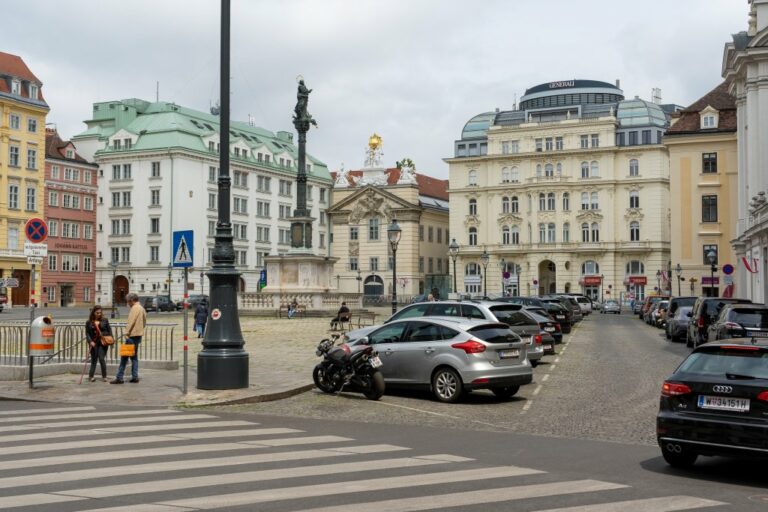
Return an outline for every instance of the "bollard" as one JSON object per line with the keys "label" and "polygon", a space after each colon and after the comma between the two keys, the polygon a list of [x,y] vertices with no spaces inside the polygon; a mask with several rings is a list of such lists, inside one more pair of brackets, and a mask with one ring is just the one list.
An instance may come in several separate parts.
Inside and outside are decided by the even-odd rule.
{"label": "bollard", "polygon": [[33,388],[34,357],[49,356],[54,354],[55,330],[51,317],[47,316],[41,316],[34,319],[30,324],[28,352],[29,364],[29,387]]}

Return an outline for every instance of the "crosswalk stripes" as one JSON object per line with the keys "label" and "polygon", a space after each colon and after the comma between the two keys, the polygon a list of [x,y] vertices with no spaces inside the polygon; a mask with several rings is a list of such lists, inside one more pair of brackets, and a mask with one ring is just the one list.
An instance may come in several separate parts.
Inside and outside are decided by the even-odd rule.
{"label": "crosswalk stripes", "polygon": [[[0,431],[13,433],[0,439],[0,510],[33,510],[40,508],[90,512],[177,512],[181,510],[256,509],[265,504],[296,512],[412,512],[500,504],[513,511],[518,500],[526,500],[526,509],[541,512],[665,512],[700,510],[726,504],[693,496],[638,496],[630,485],[591,479],[557,481],[555,476],[539,469],[509,465],[489,465],[471,458],[390,444],[366,444],[347,436],[323,435],[280,426],[267,427],[245,420],[227,421],[215,415],[166,410],[98,411],[91,407],[58,407],[47,409],[38,407],[0,412]],[[89,467],[89,463],[107,463],[114,478],[104,479],[104,467]],[[572,497],[568,507],[552,507],[555,499],[564,496]],[[455,492],[462,485],[473,485],[472,490]],[[337,496],[342,503],[328,506]]]}

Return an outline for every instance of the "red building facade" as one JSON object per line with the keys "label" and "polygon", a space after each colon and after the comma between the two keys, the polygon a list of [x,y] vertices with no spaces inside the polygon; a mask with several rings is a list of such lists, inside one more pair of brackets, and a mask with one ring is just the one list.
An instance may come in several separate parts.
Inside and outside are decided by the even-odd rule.
{"label": "red building facade", "polygon": [[46,129],[45,198],[45,216],[49,227],[48,256],[42,267],[42,290],[40,301],[49,307],[93,304],[97,293],[95,287],[96,235],[97,165],[89,163],[78,155],[74,145],[61,139],[55,129]]}

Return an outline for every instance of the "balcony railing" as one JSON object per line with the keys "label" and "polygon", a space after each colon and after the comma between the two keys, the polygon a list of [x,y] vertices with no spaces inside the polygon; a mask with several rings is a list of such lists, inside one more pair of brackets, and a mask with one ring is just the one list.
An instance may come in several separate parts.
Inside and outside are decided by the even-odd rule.
{"label": "balcony railing", "polygon": [[0,249],[0,257],[19,258],[25,258],[24,251],[19,249]]}

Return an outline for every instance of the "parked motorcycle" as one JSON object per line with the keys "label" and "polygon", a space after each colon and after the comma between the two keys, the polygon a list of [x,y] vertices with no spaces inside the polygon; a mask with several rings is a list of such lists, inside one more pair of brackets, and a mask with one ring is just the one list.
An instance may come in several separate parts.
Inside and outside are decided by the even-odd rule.
{"label": "parked motorcycle", "polygon": [[385,387],[383,375],[379,369],[383,364],[372,346],[364,345],[351,346],[347,344],[336,345],[339,336],[335,336],[330,339],[325,339],[320,342],[315,355],[323,357],[323,361],[315,366],[313,373],[313,380],[318,389],[326,393],[336,393],[347,387],[361,391],[365,397],[371,400],[379,400],[384,393]]}

